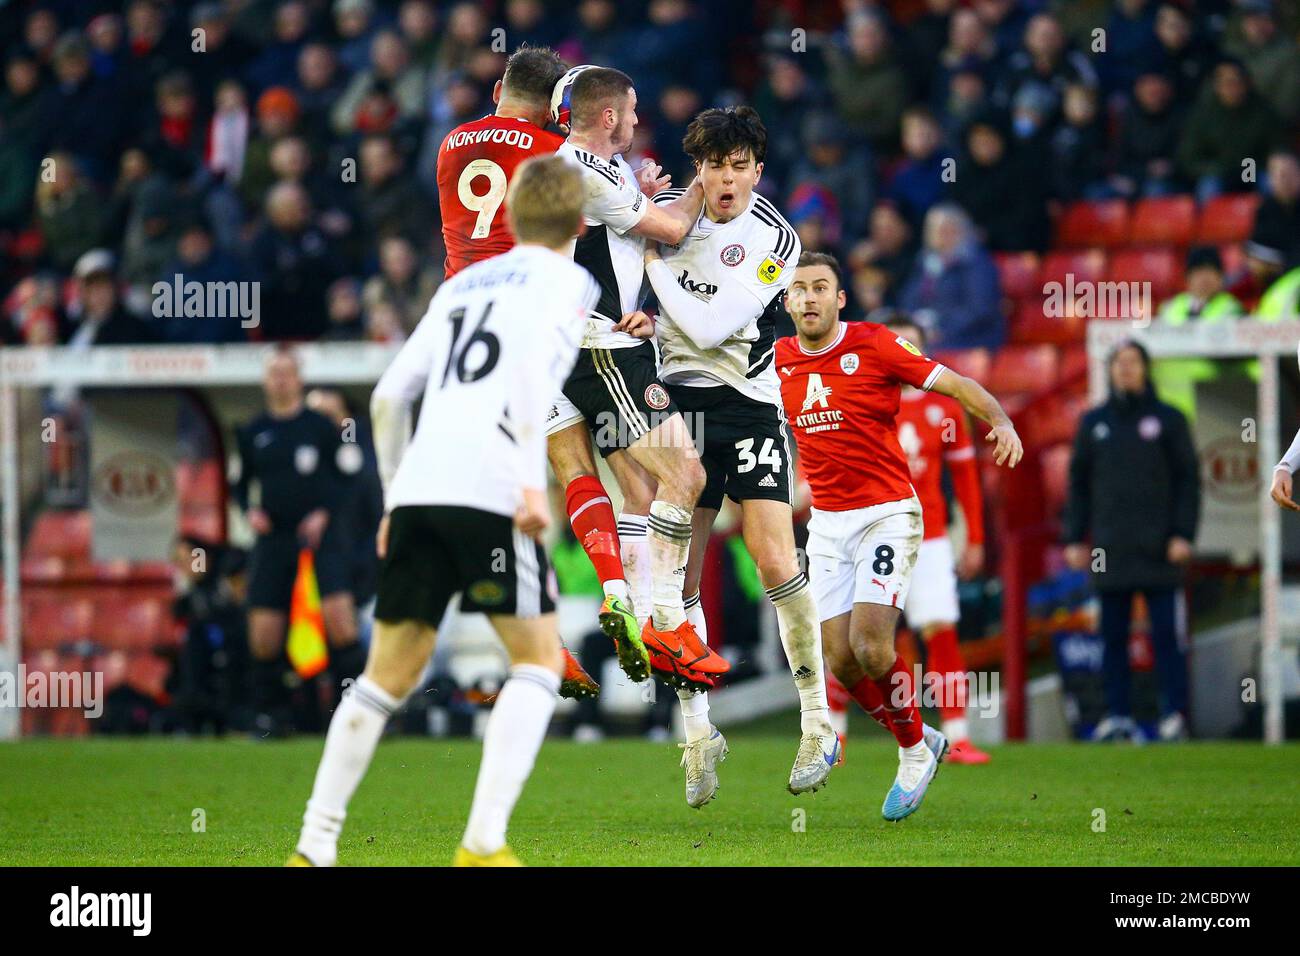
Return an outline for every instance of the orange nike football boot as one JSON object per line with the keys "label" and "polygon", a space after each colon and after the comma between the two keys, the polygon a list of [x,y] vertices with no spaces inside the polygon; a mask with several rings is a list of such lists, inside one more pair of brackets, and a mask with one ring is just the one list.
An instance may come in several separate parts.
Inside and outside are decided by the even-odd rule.
{"label": "orange nike football boot", "polygon": [[668,655],[651,650],[649,656],[652,673],[659,677],[666,684],[674,689],[701,692],[713,689],[716,685],[712,677],[703,673],[679,667]]}
{"label": "orange nike football boot", "polygon": [[704,691],[716,686],[715,679],[731,667],[726,660],[713,652],[701,641],[693,626],[687,621],[672,631],[660,631],[655,629],[651,618],[643,627],[642,640],[649,652],[652,669],[665,683],[677,689]]}
{"label": "orange nike football boot", "polygon": [[562,644],[562,652],[564,660],[564,671],[559,692],[561,697],[578,700],[589,698],[595,698],[599,693],[599,685],[570,652],[567,647]]}

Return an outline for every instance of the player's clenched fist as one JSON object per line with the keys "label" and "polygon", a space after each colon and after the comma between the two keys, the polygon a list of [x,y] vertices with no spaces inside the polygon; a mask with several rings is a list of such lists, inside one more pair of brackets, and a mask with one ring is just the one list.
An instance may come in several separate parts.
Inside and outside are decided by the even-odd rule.
{"label": "player's clenched fist", "polygon": [[995,443],[994,454],[995,463],[999,465],[1005,464],[1013,469],[1023,456],[1023,449],[1021,441],[1014,428],[1010,423],[993,426],[986,436],[986,441],[991,441]]}
{"label": "player's clenched fist", "polygon": [[650,339],[654,333],[654,320],[643,311],[638,310],[623,316],[621,320],[614,327],[615,331],[620,331],[642,339]]}
{"label": "player's clenched fist", "polygon": [[1285,510],[1300,511],[1300,506],[1292,498],[1292,474],[1284,468],[1279,468],[1274,471],[1270,494],[1273,501]]}
{"label": "player's clenched fist", "polygon": [[545,490],[524,488],[523,493],[523,502],[516,511],[514,522],[516,527],[528,536],[539,539],[550,525],[551,519]]}

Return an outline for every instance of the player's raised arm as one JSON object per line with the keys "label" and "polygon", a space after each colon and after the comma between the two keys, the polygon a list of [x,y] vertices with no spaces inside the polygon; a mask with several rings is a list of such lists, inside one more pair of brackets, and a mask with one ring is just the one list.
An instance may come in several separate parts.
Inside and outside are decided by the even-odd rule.
{"label": "player's raised arm", "polygon": [[929,390],[953,397],[971,414],[991,427],[985,440],[995,442],[994,459],[997,464],[1014,468],[1023,455],[1022,443],[1011,421],[997,400],[984,387],[974,380],[944,367],[931,385]]}
{"label": "player's raised arm", "polygon": [[689,232],[698,218],[703,207],[704,193],[698,179],[694,179],[681,195],[670,201],[661,203],[651,202],[645,216],[632,232],[648,239],[673,245],[679,244]]}

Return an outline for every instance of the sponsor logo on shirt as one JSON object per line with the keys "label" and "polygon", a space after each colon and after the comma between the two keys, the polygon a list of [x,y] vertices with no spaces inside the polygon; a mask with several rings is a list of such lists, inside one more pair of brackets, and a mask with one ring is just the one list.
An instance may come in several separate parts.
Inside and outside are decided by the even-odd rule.
{"label": "sponsor logo on shirt", "polygon": [[914,345],[901,336],[896,337],[896,343],[910,353],[918,357],[923,357],[921,351]]}
{"label": "sponsor logo on shirt", "polygon": [[711,298],[719,290],[717,285],[704,282],[696,282],[690,279],[688,270],[684,270],[678,281],[680,286],[685,290],[694,294],[700,294]]}
{"label": "sponsor logo on shirt", "polygon": [[771,285],[780,277],[786,265],[785,261],[773,253],[764,259],[757,268],[757,276],[760,282],[766,285]]}

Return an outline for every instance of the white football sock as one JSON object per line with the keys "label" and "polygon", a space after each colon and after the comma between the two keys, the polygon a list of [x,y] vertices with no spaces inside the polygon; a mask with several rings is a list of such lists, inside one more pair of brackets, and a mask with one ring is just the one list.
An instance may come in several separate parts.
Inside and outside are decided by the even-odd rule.
{"label": "white football sock", "polygon": [[707,647],[708,637],[707,623],[701,602],[698,590],[694,595],[684,599],[684,608],[688,622],[692,624],[694,629],[701,640]]}
{"label": "white football sock", "polygon": [[686,620],[682,592],[691,539],[691,511],[657,499],[652,503],[649,521],[649,551],[651,560],[654,627],[661,631],[672,631]]}
{"label": "white football sock", "polygon": [[[687,744],[711,736],[712,726],[708,716],[709,709],[707,692],[695,692],[678,689],[677,693],[683,719],[686,740]],[[683,601],[687,619],[694,627],[702,642],[707,646],[707,628],[704,614],[698,592]]]}
{"label": "white football sock", "polygon": [[611,579],[602,583],[603,593],[608,597],[614,597],[626,604],[629,600],[629,591],[627,581],[619,579]]}
{"label": "white football sock", "polygon": [[942,721],[942,730],[945,736],[954,743],[968,740],[969,734],[967,719],[963,718],[956,718]]}
{"label": "white football sock", "polygon": [[686,743],[691,743],[695,741],[708,738],[711,734],[712,728],[709,716],[708,692],[696,692],[678,689],[677,694],[683,719]]}
{"label": "white football sock", "polygon": [[765,590],[776,609],[780,636],[801,702],[801,733],[832,734],[824,675],[820,628],[817,611],[806,574],[802,572],[780,585]]}
{"label": "white football sock", "polygon": [[343,697],[330,722],[323,753],[305,814],[297,850],[318,866],[332,866],[336,863],[338,838],[346,815],[347,806],[366,771],[388,720],[401,703],[363,674]]}
{"label": "white football sock", "polygon": [[498,695],[485,728],[482,758],[467,827],[461,844],[478,855],[490,855],[505,846],[508,821],[533,766],[553,713],[560,684],[559,674],[538,665],[520,664],[514,666]]}
{"label": "white football sock", "polygon": [[652,614],[652,579],[648,535],[648,516],[624,512],[619,514],[617,523],[624,572],[633,613],[642,627]]}

